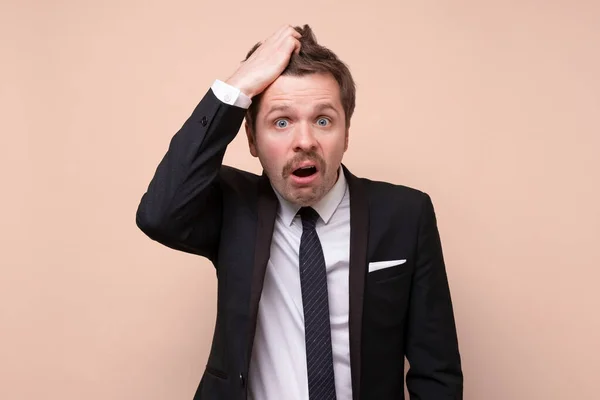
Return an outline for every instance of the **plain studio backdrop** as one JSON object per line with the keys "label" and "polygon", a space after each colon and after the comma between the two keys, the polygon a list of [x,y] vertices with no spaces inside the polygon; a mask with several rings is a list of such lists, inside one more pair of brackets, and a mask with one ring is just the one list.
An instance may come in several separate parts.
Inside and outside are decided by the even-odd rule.
{"label": "plain studio backdrop", "polygon": [[[135,226],[135,209],[171,139],[216,78],[227,79],[253,44],[284,24],[311,24],[320,42],[334,50],[349,65],[357,83],[357,105],[345,162],[355,174],[416,187],[432,195],[438,216],[456,314],[465,376],[465,400],[597,399],[600,368],[600,212],[600,3],[591,0],[485,1],[253,1],[23,1],[4,1],[0,7],[1,72],[0,103],[2,196],[0,302],[0,398],[4,400],[61,399],[162,400],[191,399],[207,360],[215,316],[216,280],[213,267],[204,259],[170,250],[146,238]],[[260,173],[260,164],[249,155],[245,137],[240,134],[227,150],[226,163]]]}

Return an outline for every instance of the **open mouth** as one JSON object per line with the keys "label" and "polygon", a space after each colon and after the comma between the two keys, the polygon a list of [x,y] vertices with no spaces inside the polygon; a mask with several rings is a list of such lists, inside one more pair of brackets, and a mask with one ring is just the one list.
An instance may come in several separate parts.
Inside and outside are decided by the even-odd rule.
{"label": "open mouth", "polygon": [[293,175],[299,177],[303,178],[312,176],[313,175],[317,172],[317,168],[314,166],[310,165],[308,166],[300,167],[292,172]]}

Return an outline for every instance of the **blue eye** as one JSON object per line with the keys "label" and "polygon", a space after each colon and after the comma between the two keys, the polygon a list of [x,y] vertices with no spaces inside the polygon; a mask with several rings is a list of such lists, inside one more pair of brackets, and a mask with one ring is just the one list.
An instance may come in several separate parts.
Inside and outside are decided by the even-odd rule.
{"label": "blue eye", "polygon": [[286,120],[282,119],[276,121],[276,126],[279,128],[286,128],[288,124],[288,122]]}
{"label": "blue eye", "polygon": [[320,118],[317,122],[318,125],[321,126],[327,126],[329,124],[329,120],[326,118]]}

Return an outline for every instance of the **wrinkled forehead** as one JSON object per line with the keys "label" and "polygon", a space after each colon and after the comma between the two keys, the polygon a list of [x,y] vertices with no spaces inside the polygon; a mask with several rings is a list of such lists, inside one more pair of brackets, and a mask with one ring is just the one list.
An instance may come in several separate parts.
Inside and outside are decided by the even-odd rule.
{"label": "wrinkled forehead", "polygon": [[340,94],[339,86],[332,76],[325,74],[311,74],[303,76],[281,76],[274,81],[264,92],[261,97],[260,115],[264,116],[277,112],[288,112],[309,113],[323,111],[330,111],[339,113],[343,113],[343,109]]}

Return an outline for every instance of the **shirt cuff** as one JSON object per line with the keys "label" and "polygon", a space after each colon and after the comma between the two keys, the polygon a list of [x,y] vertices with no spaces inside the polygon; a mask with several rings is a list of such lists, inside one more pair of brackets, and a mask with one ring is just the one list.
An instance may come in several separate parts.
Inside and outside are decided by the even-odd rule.
{"label": "shirt cuff", "polygon": [[218,79],[214,81],[214,82],[211,88],[217,98],[224,103],[246,109],[251,105],[252,101],[248,96],[243,93],[238,89]]}

